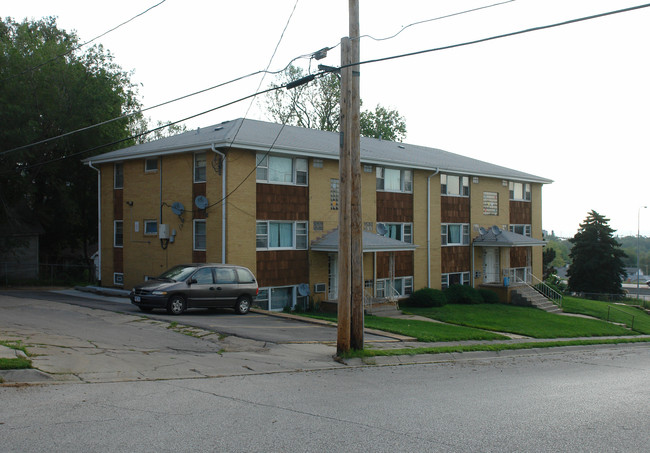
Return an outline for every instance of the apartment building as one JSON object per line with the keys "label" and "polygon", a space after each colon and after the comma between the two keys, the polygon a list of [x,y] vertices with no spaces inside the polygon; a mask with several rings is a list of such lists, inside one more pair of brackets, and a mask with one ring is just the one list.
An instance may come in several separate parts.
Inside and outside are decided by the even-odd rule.
{"label": "apartment building", "polygon": [[[89,158],[85,162],[98,172],[101,285],[129,288],[149,276],[154,276],[177,263],[200,262],[224,262],[248,266],[257,276],[261,290],[256,304],[275,311],[304,302],[310,297],[317,301],[336,300],[339,198],[339,134],[252,120],[239,119]],[[453,284],[501,287],[517,279],[528,280],[542,274],[542,185],[553,182],[548,179],[433,148],[367,138],[361,140],[364,281],[367,293],[377,298],[404,296],[421,287],[444,288]]]}

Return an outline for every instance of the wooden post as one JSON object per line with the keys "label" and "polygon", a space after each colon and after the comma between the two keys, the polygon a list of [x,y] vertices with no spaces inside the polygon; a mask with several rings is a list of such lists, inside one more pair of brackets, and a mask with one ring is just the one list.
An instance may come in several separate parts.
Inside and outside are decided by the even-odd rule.
{"label": "wooden post", "polygon": [[[360,74],[358,65],[353,65],[351,69],[351,86],[349,92],[350,99],[349,104],[350,111],[347,118],[349,131],[351,178],[351,209],[350,213],[351,229],[351,344],[352,349],[362,350],[364,346],[364,318],[363,301],[364,281],[363,276],[362,213],[361,188],[360,137]],[[359,63],[360,57],[359,0],[349,0],[349,11],[350,63]]]}
{"label": "wooden post", "polygon": [[340,194],[339,217],[338,277],[338,301],[337,306],[338,320],[337,343],[337,355],[350,351],[350,297],[351,293],[350,274],[350,215],[351,183],[350,148],[350,142],[349,138],[351,135],[349,119],[351,115],[350,96],[352,72],[351,67],[344,67],[350,63],[350,38],[342,38],[341,43],[341,98],[340,146],[339,167],[339,188]]}

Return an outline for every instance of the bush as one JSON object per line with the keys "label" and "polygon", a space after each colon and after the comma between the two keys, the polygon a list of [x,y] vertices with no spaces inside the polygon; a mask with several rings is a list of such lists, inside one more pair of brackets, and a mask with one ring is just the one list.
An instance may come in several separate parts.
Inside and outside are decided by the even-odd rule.
{"label": "bush", "polygon": [[494,304],[499,303],[501,302],[499,298],[498,294],[491,290],[485,289],[478,289],[478,291],[483,300],[484,303],[490,304]]}
{"label": "bush", "polygon": [[447,302],[445,295],[442,291],[426,287],[412,293],[408,299],[402,302],[402,305],[414,307],[439,307],[445,305]]}
{"label": "bush", "polygon": [[444,293],[449,304],[479,304],[483,303],[483,299],[480,293],[473,287],[466,285],[453,285],[444,290]]}

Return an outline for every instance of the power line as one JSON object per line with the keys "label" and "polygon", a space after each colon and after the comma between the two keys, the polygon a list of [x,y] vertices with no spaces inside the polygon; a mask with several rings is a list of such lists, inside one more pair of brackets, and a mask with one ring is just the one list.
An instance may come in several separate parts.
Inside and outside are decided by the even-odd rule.
{"label": "power line", "polygon": [[64,53],[51,58],[40,64],[24,70],[21,73],[15,74],[4,79],[2,81],[10,80],[14,78],[36,70],[50,63],[66,56],[89,44],[106,35],[141,16],[165,2],[167,0],[163,0],[158,3],[150,7],[138,14],[90,40],[76,46]]}

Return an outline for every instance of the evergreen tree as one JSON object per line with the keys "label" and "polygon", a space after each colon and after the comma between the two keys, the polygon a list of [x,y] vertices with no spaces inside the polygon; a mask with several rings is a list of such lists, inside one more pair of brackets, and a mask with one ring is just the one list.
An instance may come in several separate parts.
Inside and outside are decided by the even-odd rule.
{"label": "evergreen tree", "polygon": [[622,281],[626,275],[623,263],[625,255],[620,245],[613,235],[615,231],[608,224],[609,220],[592,209],[574,237],[569,240],[573,245],[570,255],[572,262],[568,270],[568,279],[569,290],[576,292],[614,294],[622,294]]}

